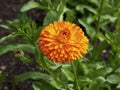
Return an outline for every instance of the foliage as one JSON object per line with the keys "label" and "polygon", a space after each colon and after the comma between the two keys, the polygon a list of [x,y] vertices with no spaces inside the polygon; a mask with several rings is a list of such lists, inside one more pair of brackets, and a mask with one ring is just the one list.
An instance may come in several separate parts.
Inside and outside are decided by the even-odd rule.
{"label": "foliage", "polygon": [[[120,33],[120,24],[119,26],[120,20],[120,4],[119,0],[39,0],[37,1],[30,1],[24,5],[23,6],[20,10],[20,14],[18,19],[9,22],[8,24],[4,25],[0,25],[2,27],[11,32],[10,34],[0,39],[0,43],[1,43],[9,39],[16,38],[17,36],[20,40],[20,43],[9,43],[5,45],[1,45],[0,48],[0,55],[2,55],[8,52],[9,51],[21,51],[17,57],[21,59],[24,63],[32,63],[37,65],[40,70],[39,72],[30,72],[24,73],[13,78],[13,89],[15,88],[15,84],[28,79],[33,79],[34,81],[32,85],[34,90],[119,90],[120,88],[120,37],[119,39]],[[85,33],[89,38],[90,42],[89,43],[89,47],[88,54],[84,56],[84,58],[75,61],[71,63],[61,64],[52,62],[49,60],[44,56],[42,54],[39,49],[37,44],[38,44],[37,40],[39,36],[39,34],[43,27],[57,20],[73,22],[82,27]],[[27,16],[27,12],[32,9],[38,9],[46,11],[46,14],[43,20],[43,24],[39,27],[35,21],[31,18]],[[29,55],[25,54],[25,52],[28,52],[34,55],[36,60],[31,60],[34,59],[34,58],[30,58]],[[5,78],[5,75],[0,76],[0,82],[2,79],[1,78]]]}

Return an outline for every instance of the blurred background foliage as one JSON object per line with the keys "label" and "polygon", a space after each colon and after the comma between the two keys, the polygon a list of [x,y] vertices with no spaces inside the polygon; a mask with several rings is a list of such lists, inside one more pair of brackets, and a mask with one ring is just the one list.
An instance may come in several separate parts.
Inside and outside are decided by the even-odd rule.
{"label": "blurred background foliage", "polygon": [[[33,89],[36,90],[120,90],[120,34],[120,1],[118,0],[35,0],[37,1],[32,0],[34,1],[29,1],[24,5],[21,8],[19,13],[19,17],[15,20],[9,22],[8,24],[4,25],[0,25],[2,27],[11,32],[10,34],[0,39],[0,43],[4,42],[6,40],[13,38],[19,37],[21,41],[20,43],[10,43],[5,45],[1,45],[0,48],[0,55],[2,55],[9,51],[14,51],[15,53],[15,57],[20,58],[23,62],[24,63],[36,64],[40,68],[40,72],[30,72],[24,73],[15,77],[12,82],[13,82],[13,89],[15,88],[15,84],[28,79],[32,79],[35,80],[32,85]],[[37,45],[37,40],[39,36],[39,34],[43,27],[58,20],[61,21],[68,21],[76,24],[82,28],[89,39],[89,47],[88,54],[84,56],[85,57],[73,63],[76,66],[72,68],[70,67],[73,66],[69,63],[63,64],[54,63],[50,61],[45,57],[41,54]],[[45,17],[43,18],[40,17],[38,18],[43,20],[43,21],[42,25],[38,26],[40,25],[32,18],[27,15],[27,11],[31,10],[38,9],[45,11]],[[4,82],[5,76],[5,75],[0,74],[0,83]],[[34,56],[34,58],[30,58],[30,57],[26,52],[32,53]],[[76,81],[74,73],[76,73],[77,79]]]}

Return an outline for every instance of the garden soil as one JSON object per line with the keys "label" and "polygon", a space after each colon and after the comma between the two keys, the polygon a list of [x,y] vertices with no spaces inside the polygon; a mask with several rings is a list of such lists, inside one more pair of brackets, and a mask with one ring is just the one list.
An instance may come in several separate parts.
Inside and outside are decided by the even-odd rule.
{"label": "garden soil", "polygon": [[[33,65],[26,64],[21,61],[20,60],[15,58],[14,56],[14,52],[9,52],[1,56],[0,57],[0,73],[6,73],[7,75],[7,77],[3,84],[0,85],[0,90],[11,90],[11,83],[12,85],[11,81],[15,76],[21,74],[25,72],[31,71],[35,71],[37,70],[36,66],[32,64]],[[19,11],[22,6],[27,2],[30,0],[0,0],[0,24],[6,24],[8,21],[13,20],[17,18],[18,18],[19,15]],[[32,10],[28,12],[28,15],[32,17],[37,23],[39,25],[41,25],[44,17],[44,11],[38,10]],[[22,82],[21,82],[17,84],[15,90],[33,90],[32,85],[32,80],[27,80]],[[6,30],[2,28],[0,28],[0,38],[2,38],[4,36],[9,34],[11,32],[8,30]],[[10,42],[15,42],[19,43],[19,39],[15,38],[15,39],[4,41],[6,42],[0,43],[0,45],[6,44]]]}

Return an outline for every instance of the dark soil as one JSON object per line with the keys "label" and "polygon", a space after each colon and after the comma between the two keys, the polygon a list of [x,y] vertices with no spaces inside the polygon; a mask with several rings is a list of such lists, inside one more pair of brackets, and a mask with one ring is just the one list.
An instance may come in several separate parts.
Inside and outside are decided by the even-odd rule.
{"label": "dark soil", "polygon": [[[32,64],[33,65],[26,64],[19,60],[14,57],[14,52],[9,52],[1,56],[0,57],[0,74],[3,73],[7,73],[7,78],[3,84],[1,85],[0,86],[0,90],[11,90],[11,80],[12,80],[14,76],[24,73],[24,72],[33,71],[37,70],[36,66]],[[6,24],[8,21],[13,20],[17,18],[18,18],[19,11],[20,9],[24,4],[25,3],[29,1],[30,0],[0,0],[0,24]],[[37,25],[41,25],[43,20],[44,14],[44,12],[39,10],[30,10],[28,14],[39,24]],[[32,80],[26,80],[26,81],[18,83],[15,90],[33,90],[32,85]],[[10,32],[2,28],[0,28],[0,38],[4,36],[9,34]],[[13,41],[11,42],[19,42],[19,40],[17,39],[13,39],[13,40],[5,42],[1,44],[0,45],[4,45],[3,44]]]}

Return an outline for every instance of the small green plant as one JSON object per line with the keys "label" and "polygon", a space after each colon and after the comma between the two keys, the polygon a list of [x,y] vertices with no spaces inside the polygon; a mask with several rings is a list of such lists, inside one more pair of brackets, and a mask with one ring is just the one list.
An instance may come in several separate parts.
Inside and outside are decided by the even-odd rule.
{"label": "small green plant", "polygon": [[[8,24],[4,25],[0,25],[2,27],[10,31],[10,34],[0,39],[0,43],[1,43],[9,39],[15,38],[19,38],[20,42],[18,43],[13,42],[5,44],[0,46],[0,55],[2,55],[10,51],[14,51],[12,52],[15,53],[15,57],[20,58],[23,62],[24,63],[35,64],[39,69],[39,71],[34,71],[28,72],[15,76],[11,82],[12,82],[12,89],[14,90],[15,89],[15,85],[21,81],[23,81],[29,79],[33,79],[34,81],[32,84],[33,89],[36,90],[120,90],[120,37],[119,39],[120,33],[120,24],[119,26],[120,20],[120,4],[119,0],[63,0],[39,0],[37,1],[30,1],[24,5],[23,6],[20,10],[19,18],[15,20],[8,22]],[[83,28],[83,30],[89,39],[89,43],[88,54],[83,56],[83,58],[76,60],[71,63],[70,62],[66,63],[57,63],[50,61],[47,57],[43,55],[39,48],[38,43],[38,39],[40,34],[44,27],[54,22],[55,21],[66,21],[74,23]],[[32,9],[36,9],[45,10],[46,14],[43,20],[43,24],[39,27],[33,18],[27,16],[27,12]],[[29,54],[25,54],[28,52],[34,55],[34,58],[30,58]],[[0,80],[1,82],[1,78],[5,78],[5,75],[0,75]]]}

